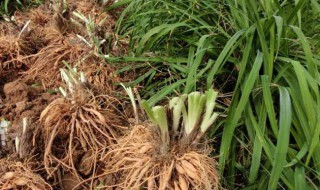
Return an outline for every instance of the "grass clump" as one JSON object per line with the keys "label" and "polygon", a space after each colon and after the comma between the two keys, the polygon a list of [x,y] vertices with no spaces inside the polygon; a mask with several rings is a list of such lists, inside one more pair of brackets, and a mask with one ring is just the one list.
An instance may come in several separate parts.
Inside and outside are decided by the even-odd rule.
{"label": "grass clump", "polygon": [[195,90],[215,88],[219,90],[223,97],[230,97],[225,100],[222,108],[227,116],[217,126],[224,126],[210,132],[219,139],[219,172],[225,177],[224,186],[230,189],[238,188],[267,189],[298,189],[302,187],[309,189],[316,189],[320,187],[319,146],[320,99],[319,82],[319,23],[320,3],[314,0],[300,1],[262,1],[246,0],[234,1],[229,0],[219,1],[185,1],[181,0],[173,1],[164,0],[158,1],[127,0],[114,5],[111,9],[125,4],[127,5],[118,21],[117,33],[124,38],[130,38],[131,54],[127,57],[110,57],[109,61],[139,62],[121,70],[120,72],[132,69],[143,74],[130,84],[135,85],[143,85],[142,96],[149,99],[148,104],[153,105],[172,93],[189,93]]}

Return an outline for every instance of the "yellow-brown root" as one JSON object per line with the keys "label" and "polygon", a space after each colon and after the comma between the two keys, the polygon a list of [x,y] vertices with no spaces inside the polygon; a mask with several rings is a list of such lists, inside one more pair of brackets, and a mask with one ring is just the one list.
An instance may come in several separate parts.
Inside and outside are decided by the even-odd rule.
{"label": "yellow-brown root", "polygon": [[3,159],[1,159],[0,162],[0,186],[2,190],[16,190],[20,189],[27,190],[50,190],[52,189],[50,185],[43,180],[40,176],[34,173],[33,172],[28,165],[28,163],[15,162]]}
{"label": "yellow-brown root", "polygon": [[[102,161],[106,164],[104,174],[109,179],[111,175],[118,179],[116,187],[123,189],[138,189],[142,188],[155,189],[174,189],[188,190],[186,189],[207,190],[218,189],[219,185],[219,179],[216,167],[216,163],[215,159],[209,156],[210,151],[205,147],[199,148],[191,147],[187,147],[183,150],[175,145],[170,145],[169,151],[163,152],[162,150],[160,137],[158,131],[152,130],[152,128],[139,125],[141,126],[135,126],[131,133],[124,137],[118,140],[118,144],[111,145],[108,153],[102,157]],[[104,184],[106,189],[110,188],[110,184],[105,181]]]}
{"label": "yellow-brown root", "polygon": [[47,46],[43,48],[36,54],[32,56],[31,60],[32,64],[30,65],[30,69],[24,73],[25,78],[42,82],[44,89],[49,88],[61,86],[61,84],[59,84],[55,81],[60,81],[60,73],[59,69],[65,67],[63,61],[74,66],[73,64],[79,64],[84,61],[88,54],[90,54],[90,50],[82,43],[76,37],[69,39],[62,40],[52,43]]}
{"label": "yellow-brown root", "polygon": [[72,173],[80,179],[79,174],[86,175],[91,175],[94,169],[100,150],[113,143],[117,139],[120,123],[120,117],[112,106],[119,104],[115,98],[104,96],[94,96],[89,90],[82,88],[78,88],[72,97],[55,99],[41,114],[40,119],[43,129],[45,145],[44,161],[45,169],[49,175],[54,177],[56,172],[59,168]]}

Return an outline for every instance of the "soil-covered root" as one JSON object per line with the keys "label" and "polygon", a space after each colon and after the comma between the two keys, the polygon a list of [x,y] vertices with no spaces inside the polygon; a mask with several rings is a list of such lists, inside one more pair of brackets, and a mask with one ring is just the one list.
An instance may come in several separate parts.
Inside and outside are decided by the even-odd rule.
{"label": "soil-covered root", "polygon": [[[86,78],[89,84],[91,84],[101,91],[102,92],[107,94],[111,94],[117,90],[117,87],[113,84],[122,82],[121,78],[120,77],[115,75],[116,68],[115,68],[109,64],[104,63],[104,61],[97,57],[92,57],[88,59],[87,59],[86,63],[82,64],[79,66],[79,70],[83,71]],[[90,64],[85,64],[87,63],[92,63]]]}
{"label": "soil-covered root", "polygon": [[61,84],[58,84],[57,81],[61,81],[60,78],[60,73],[59,69],[65,66],[63,62],[70,64],[79,64],[85,62],[88,57],[92,56],[89,49],[76,37],[71,38],[65,38],[56,42],[51,43],[47,46],[43,48],[31,59],[33,63],[30,65],[30,69],[23,74],[27,80],[33,80],[40,81],[44,88],[49,88],[61,86]]}
{"label": "soil-covered root", "polygon": [[25,70],[30,63],[30,58],[40,50],[46,44],[45,40],[40,38],[39,33],[35,33],[34,31],[31,31],[20,34],[22,35],[6,35],[0,36],[0,70],[1,72],[12,69],[20,69]]}
{"label": "soil-covered root", "polygon": [[[113,187],[117,187],[123,189],[138,189],[145,188],[151,190],[162,189],[189,190],[187,189],[207,190],[218,189],[219,178],[216,168],[216,163],[215,159],[209,156],[211,150],[207,147],[179,147],[172,144],[170,149],[166,150],[161,147],[161,140],[158,132],[149,127],[140,125],[134,127],[131,133],[124,137],[118,140],[117,144],[111,145],[109,151],[102,159],[106,166],[103,174],[99,175],[106,189]],[[110,180],[111,175],[117,182],[113,185]]]}
{"label": "soil-covered root", "polygon": [[50,19],[50,13],[46,10],[44,4],[38,8],[33,9],[27,12],[16,11],[14,15],[14,20],[8,22],[0,21],[0,53],[1,69],[5,68],[8,69],[9,67],[18,68],[22,66],[27,64],[30,60],[28,59],[30,55],[36,54],[41,48],[45,46],[48,41],[45,37],[47,33],[45,29],[49,26],[46,26]]}
{"label": "soil-covered root", "polygon": [[48,190],[52,189],[50,185],[43,180],[40,176],[34,173],[28,163],[15,162],[4,159],[0,159],[0,186],[2,190],[21,190],[19,189],[28,190]]}
{"label": "soil-covered root", "polygon": [[22,38],[12,35],[7,35],[5,36],[1,36],[0,39],[0,71],[20,68],[24,65],[26,65],[28,60],[23,58],[25,55],[29,55],[32,54],[33,50],[28,41],[26,41]]}
{"label": "soil-covered root", "polygon": [[89,83],[108,93],[110,91],[105,91],[113,88],[112,84],[121,81],[118,77],[114,75],[114,69],[111,65],[106,65],[102,59],[94,55],[93,51],[76,37],[71,37],[67,38],[64,38],[55,42],[50,44],[41,50],[31,58],[31,62],[29,70],[23,73],[24,79],[34,81],[39,81],[44,89],[56,88],[62,85],[56,81],[61,81],[61,77],[59,69],[66,67],[64,63],[68,64],[72,67],[78,67],[82,71],[83,71]]}
{"label": "soil-covered root", "polygon": [[116,110],[115,106],[119,104],[118,100],[112,97],[104,95],[96,95],[90,90],[82,86],[78,86],[74,92],[70,97],[55,99],[41,114],[40,119],[43,131],[45,144],[44,162],[45,168],[49,176],[55,177],[56,171],[61,168],[65,171],[69,172],[81,179],[81,176],[89,176],[94,172],[98,156],[103,148],[111,144],[116,140],[121,124],[120,114]]}

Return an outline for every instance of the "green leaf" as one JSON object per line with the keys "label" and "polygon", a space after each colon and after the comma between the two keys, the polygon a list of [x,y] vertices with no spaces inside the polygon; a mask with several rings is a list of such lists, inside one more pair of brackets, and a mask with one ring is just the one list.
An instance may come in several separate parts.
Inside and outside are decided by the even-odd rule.
{"label": "green leaf", "polygon": [[301,189],[306,189],[307,185],[306,181],[306,177],[304,168],[300,166],[301,167],[296,167],[295,172],[294,178],[295,180],[295,189],[299,189],[303,190]]}
{"label": "green leaf", "polygon": [[219,165],[220,173],[222,173],[224,169],[226,162],[229,157],[229,148],[232,141],[233,134],[236,126],[241,117],[243,111],[247,103],[255,82],[256,81],[262,64],[263,58],[263,57],[262,53],[258,52],[255,62],[251,71],[247,79],[244,83],[244,88],[238,105],[234,104],[230,109],[232,111],[228,115],[224,129],[222,137],[222,140],[220,148],[220,152]]}
{"label": "green leaf", "polygon": [[269,80],[268,76],[265,76],[265,75],[261,77],[261,81],[263,89],[263,95],[264,101],[268,114],[268,115],[272,130],[276,138],[278,135],[278,127],[275,113],[275,109],[274,109],[272,97],[269,85]]}
{"label": "green leaf", "polygon": [[289,93],[284,87],[279,87],[280,99],[280,110],[279,131],[279,137],[282,137],[277,139],[277,144],[275,152],[274,160],[269,182],[268,189],[273,190],[277,189],[278,183],[279,180],[284,167],[286,163],[286,157],[288,149],[289,144],[290,130],[292,118],[292,114],[291,101]]}
{"label": "green leaf", "polygon": [[151,106],[155,104],[161,100],[167,95],[173,92],[173,90],[178,88],[179,87],[184,83],[185,83],[186,80],[180,80],[176,82],[163,88],[163,89],[156,94],[154,95],[149,99],[148,100],[148,104]]}
{"label": "green leaf", "polygon": [[160,37],[162,37],[168,33],[173,31],[174,29],[185,26],[189,26],[187,24],[183,23],[177,23],[173,24],[164,24],[160,26],[156,27],[152,29],[147,33],[143,36],[140,42],[137,47],[137,52],[136,50],[137,55],[141,55],[144,51],[148,50]]}
{"label": "green leaf", "polygon": [[209,72],[207,79],[207,89],[210,89],[212,85],[215,75],[220,69],[227,59],[227,55],[230,54],[235,47],[235,45],[238,40],[245,32],[246,31],[242,30],[234,34],[230,40],[227,43],[219,55],[214,65],[210,71]]}

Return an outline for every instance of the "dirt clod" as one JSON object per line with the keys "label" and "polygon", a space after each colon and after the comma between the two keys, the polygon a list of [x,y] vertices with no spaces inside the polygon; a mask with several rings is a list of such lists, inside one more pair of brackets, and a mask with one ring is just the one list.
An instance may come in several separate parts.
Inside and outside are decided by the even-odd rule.
{"label": "dirt clod", "polygon": [[12,82],[11,82],[4,85],[3,90],[7,100],[13,102],[17,103],[18,102],[24,101],[28,101],[29,88],[28,87],[24,82],[17,80]]}

